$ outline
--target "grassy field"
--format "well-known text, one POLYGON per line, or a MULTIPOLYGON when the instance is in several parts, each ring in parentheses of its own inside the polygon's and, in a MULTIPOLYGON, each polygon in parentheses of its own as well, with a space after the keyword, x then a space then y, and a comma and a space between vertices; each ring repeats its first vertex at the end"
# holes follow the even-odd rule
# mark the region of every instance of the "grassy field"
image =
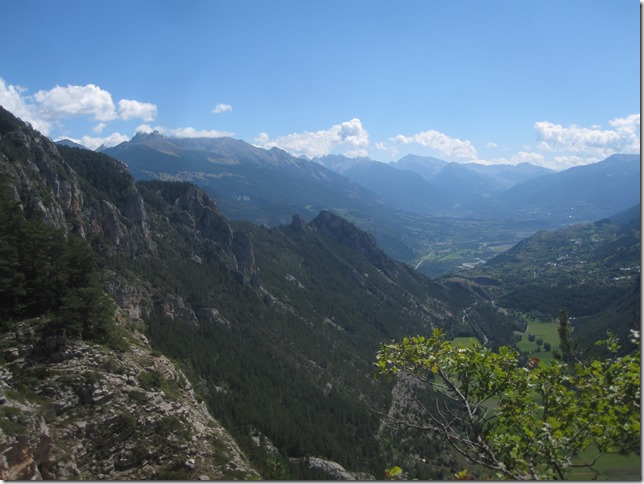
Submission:
POLYGON ((474 342, 478 341, 476 337, 458 337, 451 340, 451 342, 454 347, 463 347, 468 345, 474 342))
POLYGON ((543 322, 535 320, 529 320, 527 329, 525 333, 514 332, 522 337, 518 344, 519 350, 527 353, 532 356, 536 357, 545 362, 547 362, 553 359, 552 351, 559 348, 558 322, 554 321, 550 322, 543 322), (536 341, 539 338, 543 339, 544 343, 547 342, 551 345, 551 351, 545 351, 542 346, 540 351, 536 341), (535 342, 529 340, 529 333, 535 335, 535 342))
MULTIPOLYGON (((605 454, 599 458, 592 469, 586 468, 573 469, 568 476, 568 480, 594 480, 642 481, 641 462, 641 457, 634 454, 625 455, 613 454, 605 454), (596 472, 598 474, 595 478, 596 472)), ((577 463, 589 462, 593 455, 593 450, 589 449, 577 459, 577 463)))

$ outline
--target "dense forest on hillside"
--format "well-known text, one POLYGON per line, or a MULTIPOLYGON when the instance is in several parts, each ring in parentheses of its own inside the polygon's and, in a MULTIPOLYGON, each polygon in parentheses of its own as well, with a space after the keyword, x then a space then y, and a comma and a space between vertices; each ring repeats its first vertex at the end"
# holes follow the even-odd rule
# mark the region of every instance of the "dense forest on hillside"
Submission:
POLYGON ((116 348, 122 347, 118 330, 113 319, 114 304, 101 290, 96 256, 87 242, 76 235, 66 234, 45 224, 41 217, 25 214, 21 207, 9 198, 7 187, 3 183, 0 187, 0 323, 8 324, 12 321, 49 314, 50 321, 45 329, 47 335, 64 335, 71 338, 81 338, 104 343, 116 348))

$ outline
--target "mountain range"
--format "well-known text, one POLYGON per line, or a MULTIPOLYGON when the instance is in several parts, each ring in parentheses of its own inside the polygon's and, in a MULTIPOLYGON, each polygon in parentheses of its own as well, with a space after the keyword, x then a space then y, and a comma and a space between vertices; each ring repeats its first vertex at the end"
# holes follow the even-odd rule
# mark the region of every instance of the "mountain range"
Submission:
POLYGON ((450 163, 433 158, 409 155, 394 163, 386 164, 364 158, 350 158, 334 155, 308 160, 294 157, 276 148, 265 150, 233 138, 169 138, 154 132, 135 136, 132 140, 102 151, 125 163, 136 179, 178 180, 195 182, 217 201, 222 213, 233 220, 244 220, 271 226, 288 223, 294 213, 309 221, 321 210, 329 210, 345 218, 376 237, 377 242, 390 256, 407 263, 430 276, 446 274, 460 266, 491 258, 497 247, 506 247, 541 229, 556 228, 576 222, 590 222, 626 209, 639 202, 639 155, 616 155, 598 163, 558 172, 525 163, 517 165, 490 165, 450 163), (445 243, 449 248, 449 254, 444 254, 445 243))
MULTIPOLYGON (((0 291, 8 317, 1 319, 0 344, 4 361, 0 425, 4 438, 2 452, 11 447, 5 471, 11 476, 80 479, 238 477, 381 477, 393 455, 409 455, 399 461, 420 476, 448 476, 457 466, 445 444, 421 435, 412 444, 428 449, 425 462, 413 456, 409 441, 385 437, 375 410, 384 413, 399 396, 391 382, 373 379, 373 359, 380 342, 441 327, 453 336, 478 334, 496 345, 509 342, 517 321, 463 289, 435 282, 383 253, 372 236, 331 211, 321 211, 309 222, 298 216, 277 227, 229 221, 206 193, 190 182, 153 180, 135 181, 125 165, 105 154, 55 144, 6 112, 0 111, 0 167, 4 210, 0 222, 25 228, 2 231, 0 271, 11 266, 11 279, 2 271, 0 291), (87 280, 74 276, 74 258, 92 252, 97 261, 87 280), (68 253, 49 246, 65 238, 85 249, 68 253), (62 278, 57 293, 46 282, 52 277, 62 278), (196 450, 198 438, 208 438, 208 445, 196 450), (103 295, 113 302, 114 316, 103 295), (199 420, 187 419, 199 409, 199 420), (99 440, 95 429, 105 429, 99 440)), ((280 165, 281 152, 275 151, 275 163, 280 165)), ((159 146, 168 153, 173 146, 159 146)))
MULTIPOLYGON (((375 353, 382 342, 443 328, 449 338, 473 337, 493 348, 514 343, 514 332, 526 329, 526 314, 551 316, 563 301, 576 319, 575 333, 594 336, 606 328, 597 321, 615 308, 619 317, 636 313, 638 299, 639 208, 598 217, 594 223, 533 233, 542 222, 432 216, 392 208, 388 199, 336 171, 344 159, 326 160, 333 170, 317 162, 295 158, 278 149, 264 150, 234 139, 173 139, 152 132, 100 153, 54 143, 0 107, 0 225, 0 316, 0 403, 2 473, 20 478, 76 479, 321 478, 383 479, 387 468, 399 464, 409 476, 424 479, 448 479, 463 466, 446 444, 425 433, 398 433, 381 425, 378 415, 406 402, 399 384, 373 377, 375 353), (411 240, 432 264, 445 244, 497 255, 467 271, 432 279, 391 254, 413 253, 411 240), (583 314, 580 296, 593 302, 583 314), (501 248, 524 232, 530 237, 501 248)), ((383 165, 425 185, 428 176, 471 180, 472 186, 496 175, 495 187, 514 177, 497 167, 485 173, 426 159, 437 171, 431 176, 383 165)), ((618 178, 633 169, 630 156, 612 158, 587 171, 588 179, 618 178)), ((377 163, 364 159, 351 161, 352 169, 377 163)), ((519 183, 560 176, 564 173, 548 173, 519 183)))
POLYGON ((223 210, 231 217, 272 225, 286 222, 294 212, 309 220, 320 209, 343 211, 357 218, 369 218, 375 212, 403 211, 432 216, 464 217, 484 215, 488 217, 531 218, 556 223, 594 220, 627 208, 639 201, 639 155, 614 155, 604 161, 558 172, 526 163, 515 165, 493 165, 448 163, 434 158, 409 155, 394 163, 387 164, 364 158, 348 158, 341 155, 328 155, 311 161, 294 157, 276 148, 265 150, 231 138, 169 138, 155 133, 139 134, 130 141, 102 151, 126 163, 136 178, 194 180, 219 200, 223 210))
POLYGON ((270 225, 288 222, 295 212, 310 220, 322 208, 362 211, 381 204, 377 196, 334 172, 327 169, 316 163, 296 158, 277 148, 265 150, 233 138, 168 138, 155 132, 148 134, 139 134, 130 141, 102 151, 127 164, 135 179, 150 179, 192 181, 206 189, 218 202, 224 212, 231 218, 249 220, 255 223, 270 225))

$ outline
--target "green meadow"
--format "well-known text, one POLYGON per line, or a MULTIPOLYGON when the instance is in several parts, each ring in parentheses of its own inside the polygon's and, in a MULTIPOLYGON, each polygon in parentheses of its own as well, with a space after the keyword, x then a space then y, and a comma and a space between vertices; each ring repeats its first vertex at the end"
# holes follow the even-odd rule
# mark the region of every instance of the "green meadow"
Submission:
POLYGON ((534 320, 528 320, 528 326, 525 332, 514 332, 522 338, 517 345, 520 351, 526 353, 532 357, 536 357, 545 362, 551 361, 553 358, 552 352, 559 348, 558 322, 554 321, 550 322, 545 322, 534 320), (540 346, 536 343, 538 339, 543 339, 544 345, 540 346), (550 343, 550 350, 546 352, 545 343, 550 343), (529 340, 530 333, 535 336, 534 341, 529 340))
POLYGON ((463 347, 468 345, 479 340, 475 337, 457 337, 453 339, 452 338, 451 342, 454 347, 463 347))
MULTIPOLYGON (((571 471, 568 476, 568 480, 607 480, 630 481, 642 481, 641 462, 641 456, 635 454, 621 455, 616 453, 602 455, 593 466, 592 468, 578 468, 571 471)), ((577 458, 578 463, 590 462, 593 456, 593 451, 589 449, 577 458)))

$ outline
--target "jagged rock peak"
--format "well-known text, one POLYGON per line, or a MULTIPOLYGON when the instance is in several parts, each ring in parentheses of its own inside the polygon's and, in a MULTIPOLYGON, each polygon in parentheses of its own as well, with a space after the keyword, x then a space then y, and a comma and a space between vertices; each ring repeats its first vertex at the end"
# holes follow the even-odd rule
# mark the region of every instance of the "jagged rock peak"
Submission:
POLYGON ((219 211, 214 201, 202 190, 192 183, 186 182, 169 182, 149 181, 139 184, 160 197, 175 210, 179 212, 180 221, 190 229, 196 231, 207 239, 218 244, 222 258, 227 263, 229 268, 239 273, 243 280, 255 288, 259 288, 259 275, 256 267, 252 243, 246 234, 240 231, 234 231, 227 219, 219 211))
POLYGON ((294 214, 292 218, 292 223, 288 226, 297 233, 302 234, 304 233, 306 226, 306 222, 302 219, 300 215, 296 214, 294 214))
POLYGON ((317 217, 310 222, 310 225, 317 230, 333 235, 340 241, 351 248, 368 252, 381 252, 372 234, 363 231, 353 224, 345 219, 331 212, 323 210, 319 213, 317 217))
POLYGON ((373 235, 363 231, 350 222, 339 216, 328 211, 322 210, 317 217, 308 224, 319 232, 324 233, 334 238, 341 243, 363 255, 369 262, 379 269, 391 279, 397 279, 396 263, 385 254, 379 247, 373 235))

